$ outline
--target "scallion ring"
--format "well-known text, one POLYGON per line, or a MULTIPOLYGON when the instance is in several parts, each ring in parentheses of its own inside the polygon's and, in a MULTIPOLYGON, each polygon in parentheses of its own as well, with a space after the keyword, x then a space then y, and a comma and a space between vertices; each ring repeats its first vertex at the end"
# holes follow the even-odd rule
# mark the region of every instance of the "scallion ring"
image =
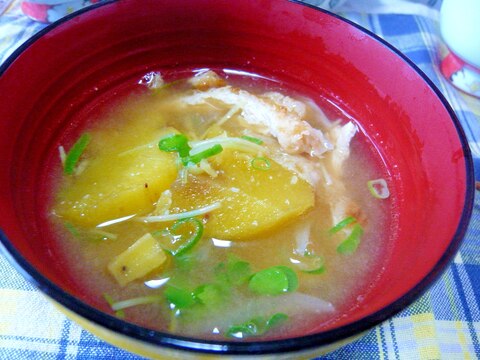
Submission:
POLYGON ((183 237, 184 236, 177 233, 181 228, 189 225, 194 227, 191 233, 188 238, 181 243, 176 249, 171 251, 171 254, 174 256, 181 255, 189 250, 199 241, 203 234, 203 225, 201 221, 196 218, 191 217, 189 218, 185 218, 177 221, 170 227, 170 232, 175 236, 179 235, 183 237))
POLYGON ((265 171, 270 169, 271 167, 271 165, 270 160, 264 157, 257 157, 253 159, 252 159, 250 163, 253 169, 265 171))
POLYGON ((390 196, 390 192, 387 183, 385 179, 382 178, 380 179, 371 180, 367 182, 367 186, 369 190, 372 195, 373 196, 378 199, 386 199, 390 196))
POLYGON ((296 274, 293 270, 286 266, 274 266, 260 271, 252 275, 250 278, 248 286, 251 291, 257 294, 264 295, 278 295, 282 293, 295 291, 298 287, 298 279, 296 274))

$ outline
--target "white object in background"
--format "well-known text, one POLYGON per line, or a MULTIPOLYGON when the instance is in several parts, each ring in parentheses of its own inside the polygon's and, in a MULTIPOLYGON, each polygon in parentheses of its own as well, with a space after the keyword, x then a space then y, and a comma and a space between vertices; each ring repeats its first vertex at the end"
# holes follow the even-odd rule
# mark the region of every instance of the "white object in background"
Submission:
POLYGON ((474 96, 480 97, 480 0, 444 0, 441 7, 440 16, 440 27, 442 36, 450 52, 442 61, 441 66, 442 74, 454 85, 458 88, 474 96))
POLYGON ((441 7, 440 16, 441 33, 449 49, 466 62, 480 68, 480 0, 444 0, 441 7))

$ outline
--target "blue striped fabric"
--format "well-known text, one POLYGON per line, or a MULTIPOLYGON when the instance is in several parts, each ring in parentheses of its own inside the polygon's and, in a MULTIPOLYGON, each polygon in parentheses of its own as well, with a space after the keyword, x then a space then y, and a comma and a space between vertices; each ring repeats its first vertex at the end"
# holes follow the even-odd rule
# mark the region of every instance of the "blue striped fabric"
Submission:
MULTIPOLYGON (((323 359, 446 359, 480 359, 480 272, 480 194, 477 190, 473 217, 465 239, 454 261, 433 287, 412 305, 391 319, 373 329, 360 339, 320 358, 323 359)), ((4 258, 0 256, 0 335, 0 359, 80 359, 84 360, 111 359, 142 359, 137 356, 116 348, 98 339, 64 317, 10 266, 4 258)), ((476 178, 480 181, 480 101, 469 98, 455 90, 440 74, 439 63, 446 51, 439 33, 439 25, 435 14, 441 5, 439 0, 418 0, 425 6, 431 6, 432 13, 428 16, 380 12, 344 12, 340 14, 377 34, 399 49, 425 72, 450 102, 464 128, 475 158, 476 178)), ((44 26, 28 19, 21 14, 18 0, 6 14, 0 17, 0 62, 4 61, 12 51, 44 26)), ((342 9, 351 9, 346 1, 342 9)), ((335 7, 336 3, 328 2, 329 6, 335 7)))
POLYGON ((45 27, 45 25, 32 21, 21 13, 19 3, 21 2, 17 0, 12 5, 0 18, 0 63, 3 63, 7 58, 17 47, 28 39, 37 32, 45 27))

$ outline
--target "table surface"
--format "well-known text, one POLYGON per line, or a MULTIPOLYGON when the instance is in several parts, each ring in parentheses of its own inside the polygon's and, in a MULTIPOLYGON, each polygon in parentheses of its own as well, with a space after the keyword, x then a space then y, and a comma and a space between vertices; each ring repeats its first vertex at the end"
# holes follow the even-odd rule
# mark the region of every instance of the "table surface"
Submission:
MULTIPOLYGON (((413 304, 389 320, 371 330, 362 338, 327 355, 323 359, 480 359, 480 192, 476 190, 476 198, 472 218, 465 238, 457 255, 437 282, 413 304)), ((0 254, 0 359, 142 359, 137 356, 105 343, 66 318, 60 313, 41 295, 39 291, 21 277, 0 254)), ((464 128, 474 156, 477 181, 480 180, 480 101, 457 91, 440 74, 439 63, 447 50, 439 34, 438 13, 439 1, 427 0, 414 2, 402 1, 391 1, 391 6, 382 5, 362 7, 368 1, 357 0, 354 6, 348 4, 339 9, 341 15, 372 31, 396 47, 414 62, 437 86, 451 104, 464 128)), ((20 1, 16 0, 0 18, 0 65, 21 44, 46 25, 29 20, 20 11, 20 1)), ((312 0, 316 5, 326 1, 312 0)), ((372 3, 383 3, 378 0, 372 3)))

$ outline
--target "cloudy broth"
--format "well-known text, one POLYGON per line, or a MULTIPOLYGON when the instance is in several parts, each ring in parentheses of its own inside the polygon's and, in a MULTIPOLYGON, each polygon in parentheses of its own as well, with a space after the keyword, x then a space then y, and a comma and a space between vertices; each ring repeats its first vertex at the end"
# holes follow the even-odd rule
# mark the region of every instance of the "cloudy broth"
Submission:
POLYGON ((152 329, 203 338, 238 340, 264 340, 308 333, 311 329, 326 327, 359 303, 381 271, 381 259, 388 251, 388 230, 391 199, 371 192, 367 184, 370 180, 385 178, 385 170, 363 134, 349 119, 338 117, 327 119, 321 110, 307 99, 263 86, 240 87, 225 80, 225 74, 199 74, 196 78, 164 83, 159 74, 150 74, 138 84, 140 90, 107 111, 87 129, 88 139, 69 175, 64 170, 71 158, 65 161, 55 178, 49 216, 57 234, 55 248, 74 280, 95 305, 115 316, 152 329), (348 157, 336 152, 348 129, 355 134, 347 141, 348 157), (287 116, 285 124, 271 124, 268 119, 287 116), (320 130, 325 136, 321 141, 311 128, 320 130), (298 128, 292 129, 285 125, 298 120, 298 128), (307 147, 296 148, 297 139, 307 147), (309 144, 318 147, 309 152, 309 144))

